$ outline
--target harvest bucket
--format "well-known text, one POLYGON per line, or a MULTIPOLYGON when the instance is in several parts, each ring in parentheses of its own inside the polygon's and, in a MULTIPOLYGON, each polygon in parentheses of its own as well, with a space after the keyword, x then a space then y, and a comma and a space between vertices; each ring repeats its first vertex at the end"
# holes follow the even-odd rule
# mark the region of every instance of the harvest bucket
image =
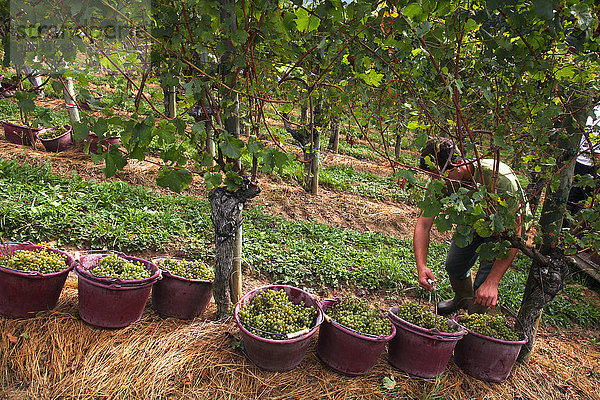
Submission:
POLYGON ((99 140, 98 136, 94 133, 90 133, 85 141, 89 142, 89 152, 94 154, 98 154, 99 150, 99 144, 102 150, 110 151, 111 147, 120 144, 120 137, 109 137, 99 140))
MULTIPOLYGON (((327 317, 319 328, 319 333, 317 345, 317 353, 319 357, 326 365, 334 370, 344 374, 354 376, 366 374, 372 370, 388 342, 395 335, 396 331, 395 325, 391 324, 391 333, 387 336, 377 336, 367 335, 351 330, 346 327, 327 317)), ((325 300, 320 303, 324 312, 335 305, 339 300, 325 300)))
POLYGON ((83 255, 74 270, 78 276, 79 316, 86 322, 92 325, 104 328, 122 328, 140 319, 149 297, 153 285, 160 276, 160 270, 151 262, 134 257, 119 254, 120 257, 133 262, 140 262, 151 272, 151 276, 145 279, 124 281, 117 278, 96 277, 89 271, 99 263, 101 259, 109 255, 105 253, 83 255))
POLYGON ((457 343, 465 333, 456 322, 449 320, 451 324, 460 329, 456 332, 451 333, 441 332, 436 329, 425 329, 408 322, 397 316, 398 307, 392 307, 387 314, 396 328, 396 334, 389 343, 388 356, 390 363, 397 368, 412 375, 424 378, 432 378, 441 375, 445 369, 457 343))
POLYGON ((68 148, 72 145, 73 141, 72 136, 72 127, 69 125, 65 125, 66 131, 58 136, 53 138, 48 139, 44 139, 39 136, 45 131, 57 128, 52 128, 41 130, 38 135, 39 139, 47 152, 59 152, 64 150, 68 148))
POLYGON ((508 341, 495 338, 477 333, 465 327, 468 333, 457 343, 454 353, 454 361, 464 372, 476 378, 481 380, 499 383, 505 381, 508 377, 516 361, 522 347, 527 341, 526 336, 523 340, 517 341, 508 341))
POLYGON ((8 121, 2 121, 5 136, 8 141, 14 144, 22 145, 27 146, 31 145, 36 140, 39 129, 28 128, 24 126, 12 123, 8 121))
MULTIPOLYGON (((188 279, 171 274, 168 270, 161 269, 162 279, 156 282, 152 288, 152 306, 162 317, 172 317, 182 319, 192 319, 202 314, 206 308, 212 296, 212 281, 208 280, 200 280, 188 279)), ((161 258, 153 260, 158 262, 161 258)))
POLYGON ((234 315, 236 323, 240 330, 240 334, 246 350, 249 359, 256 365, 264 370, 275 371, 284 371, 293 369, 300 364, 308 348, 311 339, 314 334, 323 320, 323 315, 319 302, 309 294, 301 289, 285 285, 273 285, 258 288, 247 293, 240 299, 234 310, 234 315), (285 291, 291 301, 295 304, 304 303, 306 306, 313 307, 318 311, 313 325, 309 331, 297 337, 290 339, 276 340, 263 338, 254 334, 246 329, 242 324, 239 315, 240 308, 245 304, 251 302, 254 297, 259 291, 268 290, 281 290, 285 291))
MULTIPOLYGON (((66 256, 65 269, 56 273, 42 274, 36 271, 26 272, 0 267, 0 315, 10 318, 29 318, 42 311, 53 309, 57 302, 69 272, 73 268, 74 260, 70 255, 62 251, 54 249, 47 250, 66 256)), ((0 246, 0 254, 12 254, 15 250, 38 251, 45 247, 28 243, 12 243, 0 246)))

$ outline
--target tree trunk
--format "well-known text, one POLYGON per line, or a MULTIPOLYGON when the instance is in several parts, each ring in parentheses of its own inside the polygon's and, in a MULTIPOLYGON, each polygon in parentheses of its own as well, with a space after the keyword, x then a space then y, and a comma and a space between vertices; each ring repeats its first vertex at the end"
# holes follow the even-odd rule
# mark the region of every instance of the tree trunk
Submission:
POLYGON ((243 184, 236 192, 228 191, 225 187, 220 187, 212 191, 209 196, 212 218, 215 234, 215 278, 213 288, 213 294, 217 307, 217 319, 222 320, 227 317, 231 299, 230 284, 233 267, 234 255, 234 245, 237 232, 241 222, 241 215, 245 202, 261 193, 259 187, 247 180, 243 184))
POLYGON ((543 308, 561 291, 564 286, 564 281, 569 272, 569 268, 561 254, 556 253, 552 256, 548 257, 550 261, 549 265, 542 265, 533 260, 531 266, 518 316, 518 319, 524 331, 525 336, 528 338, 528 342, 523 346, 519 355, 519 360, 523 362, 528 362, 533 349, 539 321, 543 308))
POLYGON ((585 107, 587 99, 580 97, 570 103, 561 124, 563 131, 556 134, 556 138, 558 155, 555 170, 558 174, 560 182, 555 190, 550 183, 547 187, 539 223, 541 231, 542 241, 540 252, 549 261, 543 263, 534 260, 532 263, 518 317, 529 342, 523 346, 518 359, 525 362, 529 360, 534 344, 536 332, 542 310, 563 288, 565 279, 568 273, 568 267, 557 247, 566 211, 566 202, 572 184, 574 167, 574 157, 578 150, 586 115, 585 107))
POLYGON ((334 153, 338 153, 339 149, 339 139, 340 125, 339 121, 333 118, 332 119, 330 125, 330 136, 328 146, 328 150, 334 153))
POLYGON ((311 194, 318 195, 319 191, 319 180, 320 158, 320 135, 319 133, 315 128, 313 138, 313 146, 314 146, 311 159, 311 187, 311 194))
POLYGON ((176 86, 168 86, 163 89, 164 99, 165 114, 170 118, 175 118, 176 114, 176 86))
POLYGON ((395 146, 394 152, 395 160, 399 160, 401 156, 401 152, 402 146, 401 148, 402 136, 400 135, 396 135, 395 146))

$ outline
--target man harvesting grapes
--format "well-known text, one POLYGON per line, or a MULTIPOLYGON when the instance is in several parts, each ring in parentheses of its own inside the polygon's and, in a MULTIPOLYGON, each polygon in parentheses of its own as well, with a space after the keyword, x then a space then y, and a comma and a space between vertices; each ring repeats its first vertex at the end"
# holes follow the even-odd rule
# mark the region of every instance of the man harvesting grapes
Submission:
MULTIPOLYGON (((432 176, 446 180, 444 189, 447 194, 455 193, 462 187, 468 189, 471 196, 483 185, 487 192, 498 196, 496 201, 515 215, 515 228, 517 235, 521 233, 524 214, 528 212, 528 208, 520 205, 525 204, 523 191, 514 173, 508 165, 493 159, 482 159, 477 162, 460 159, 460 153, 453 142, 449 139, 440 138, 429 140, 421 153, 420 168, 430 172, 432 176)), ((496 306, 498 298, 498 284, 516 256, 517 249, 509 248, 508 256, 489 260, 482 259, 474 282, 471 276, 471 270, 479 256, 477 250, 480 245, 492 243, 499 240, 490 233, 480 235, 482 229, 476 229, 471 240, 467 243, 463 240, 457 240, 456 231, 451 243, 444 266, 449 276, 455 295, 453 299, 438 303, 438 313, 444 315, 450 314, 463 307, 470 312, 485 312, 486 308, 496 306)), ((436 280, 432 270, 426 265, 430 239, 430 232, 437 215, 427 215, 422 212, 416 223, 413 239, 413 247, 420 286, 431 291, 436 280)))

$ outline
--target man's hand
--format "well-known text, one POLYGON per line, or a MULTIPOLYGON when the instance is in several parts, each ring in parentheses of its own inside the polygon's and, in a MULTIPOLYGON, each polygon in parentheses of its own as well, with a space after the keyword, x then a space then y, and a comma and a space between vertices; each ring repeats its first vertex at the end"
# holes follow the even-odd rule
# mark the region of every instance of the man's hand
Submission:
POLYGON ((475 294, 475 303, 487 307, 494 307, 497 305, 498 295, 498 285, 493 282, 486 280, 477 290, 475 294))
POLYGON ((437 282, 430 268, 426 267, 424 267, 418 270, 418 278, 420 286, 425 289, 431 291, 433 288, 433 286, 429 281, 437 282))

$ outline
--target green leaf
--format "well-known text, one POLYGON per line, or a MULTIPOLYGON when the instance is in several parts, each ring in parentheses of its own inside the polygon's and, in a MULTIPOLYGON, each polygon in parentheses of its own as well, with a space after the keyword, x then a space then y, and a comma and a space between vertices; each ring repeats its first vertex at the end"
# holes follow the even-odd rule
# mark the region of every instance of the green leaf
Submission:
POLYGON ((415 171, 407 169, 403 169, 399 171, 399 177, 405 179, 410 183, 415 185, 418 181, 415 171))
POLYGON ((205 173, 204 177, 207 187, 208 190, 219 187, 221 185, 222 179, 222 175, 218 173, 212 173, 208 172, 206 173, 205 173))
POLYGON ((407 5, 404 9, 404 15, 406 15, 409 19, 414 20, 422 20, 419 18, 423 13, 423 9, 419 4, 415 3, 412 3, 407 5))
POLYGON ((369 69, 366 73, 362 73, 357 75, 359 78, 363 79, 364 82, 369 85, 377 87, 379 86, 384 76, 383 74, 379 74, 375 69, 369 69))
POLYGON ((504 2, 503 0, 487 0, 486 3, 486 7, 488 10, 492 11, 498 8, 505 3, 504 2))
POLYGON ((105 157, 105 167, 103 171, 106 177, 113 177, 117 170, 122 170, 127 163, 127 159, 123 156, 121 152, 117 146, 112 146, 110 151, 106 152, 105 157))
POLYGON ((431 31, 432 25, 429 21, 427 21, 422 23, 415 29, 415 33, 420 37, 421 37, 431 31))
POLYGON ((73 138, 75 141, 79 141, 83 140, 87 138, 89 134, 89 127, 87 123, 79 122, 74 122, 73 124, 72 122, 73 134, 73 138))
POLYGON ((463 248, 470 244, 473 239, 473 229, 467 226, 459 225, 456 229, 454 234, 453 239, 458 247, 463 248))
POLYGON ((451 230, 453 226, 451 219, 445 216, 440 216, 434 220, 435 225, 439 232, 445 232, 451 230))
POLYGON ((182 151, 176 146, 170 148, 166 151, 161 154, 161 158, 166 162, 166 161, 170 161, 174 162, 178 160, 181 156, 182 155, 182 151))
POLYGON ((18 101, 18 107, 24 112, 31 112, 35 110, 35 104, 30 94, 25 92, 17 92, 16 94, 15 92, 15 97, 18 101))
POLYGON ((550 20, 554 17, 553 4, 553 0, 534 0, 535 9, 538 17, 543 20, 550 20))
POLYGON ((293 156, 292 154, 283 152, 276 148, 274 153, 274 157, 275 165, 281 172, 285 166, 291 164, 292 158, 293 160, 293 156))
POLYGON ((475 222, 474 227, 474 228, 479 236, 486 238, 491 236, 493 232, 493 230, 490 222, 483 219, 480 219, 475 222))
POLYGON ((178 193, 187 188, 192 181, 192 176, 190 172, 184 169, 177 169, 171 168, 167 166, 163 166, 159 171, 159 175, 156 182, 162 187, 168 188, 178 193))
POLYGON ((223 142, 219 143, 219 147, 225 156, 231 158, 236 159, 240 159, 244 145, 243 141, 234 137, 230 135, 223 135, 223 142))
POLYGON ((254 137, 249 137, 247 145, 247 149, 249 153, 255 155, 257 154, 264 149, 264 145, 254 137))
POLYGON ((213 157, 210 153, 206 152, 203 152, 202 155, 200 162, 200 166, 205 167, 209 167, 212 165, 213 161, 213 157))
POLYGON ((423 211, 423 216, 428 217, 433 217, 439 214, 441 210, 441 205, 438 201, 433 198, 435 197, 430 195, 429 190, 424 199, 418 203, 418 207, 423 211))
POLYGON ((388 390, 392 390, 394 389, 396 385, 396 381, 393 375, 388 376, 385 376, 382 381, 384 388, 386 388, 388 390))
POLYGON ((230 34, 230 38, 234 44, 241 45, 239 44, 244 44, 247 40, 249 36, 247 32, 244 30, 239 30, 239 29, 230 34))
POLYGON ((317 29, 320 24, 320 20, 316 17, 310 15, 306 9, 302 8, 298 8, 295 14, 296 16, 296 25, 299 32, 304 33, 310 32, 317 29))

